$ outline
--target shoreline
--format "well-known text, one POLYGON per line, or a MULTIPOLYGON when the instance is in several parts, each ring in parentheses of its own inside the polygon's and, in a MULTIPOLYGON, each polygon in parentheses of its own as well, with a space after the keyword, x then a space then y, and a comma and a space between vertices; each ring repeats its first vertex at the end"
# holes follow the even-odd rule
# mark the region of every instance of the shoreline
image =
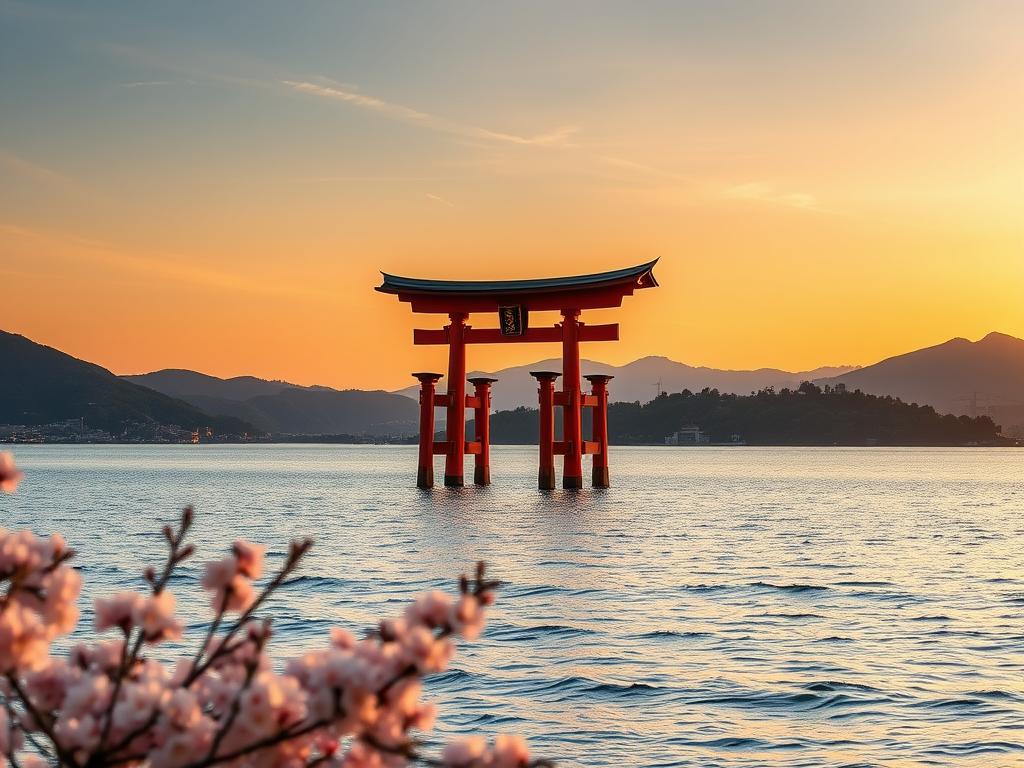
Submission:
MULTIPOLYGON (((102 446, 205 446, 328 445, 416 447, 417 442, 409 440, 352 440, 318 439, 314 436, 304 436, 303 439, 236 440, 228 439, 192 442, 113 440, 74 441, 66 440, 53 441, 37 440, 0 440, 0 445, 21 446, 43 445, 48 446, 66 445, 71 446, 95 445, 102 446)), ((717 443, 697 445, 667 445, 659 443, 611 443, 610 448, 656 448, 668 450, 739 449, 748 448, 819 448, 823 449, 846 448, 873 449, 896 448, 1024 448, 1024 439, 1007 438, 1005 442, 995 443, 781 443, 717 443)), ((537 449, 537 444, 521 443, 491 443, 492 447, 514 447, 537 449)))

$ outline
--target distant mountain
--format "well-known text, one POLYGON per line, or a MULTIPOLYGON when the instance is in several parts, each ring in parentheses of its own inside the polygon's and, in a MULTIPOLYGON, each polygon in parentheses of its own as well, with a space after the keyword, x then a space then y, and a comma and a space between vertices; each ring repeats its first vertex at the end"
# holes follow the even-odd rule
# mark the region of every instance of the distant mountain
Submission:
POLYGON ((338 390, 319 386, 305 387, 282 381, 270 381, 249 376, 224 379, 187 370, 166 369, 157 372, 123 377, 169 395, 174 395, 207 412, 242 419, 267 432, 299 434, 337 434, 387 436, 414 435, 418 430, 418 402, 407 397, 382 391, 338 390))
POLYGON ((941 344, 889 358, 875 364, 839 375, 818 380, 819 384, 844 384, 849 390, 860 389, 866 393, 892 395, 905 401, 932 405, 939 412, 970 415, 989 415, 1009 433, 1024 434, 1024 340, 1006 334, 994 332, 975 342, 962 338, 955 338, 941 344))
POLYGON ((118 434, 126 423, 136 422, 178 426, 193 429, 202 426, 212 426, 219 433, 241 433, 253 430, 252 426, 237 419, 212 417, 189 403, 123 380, 100 366, 80 360, 50 347, 36 343, 22 336, 0 331, 0 423, 36 425, 81 418, 91 427, 118 434))
POLYGON ((184 369, 165 369, 145 374, 121 376, 124 380, 139 384, 171 396, 186 399, 191 396, 200 396, 232 401, 242 401, 257 396, 278 394, 286 389, 297 388, 297 385, 282 381, 270 381, 250 376, 242 376, 224 379, 184 369))
MULTIPOLYGON (((208 424, 223 433, 257 430, 297 434, 342 434, 372 436, 414 435, 417 431, 417 389, 414 385, 396 393, 310 387, 246 376, 224 379, 186 370, 166 370, 119 378, 104 369, 13 334, 0 332, 0 423, 38 424, 83 417, 93 426, 116 432, 125 421, 153 422, 193 428, 208 424)), ((690 366, 661 357, 646 357, 620 367, 584 359, 583 372, 615 375, 610 387, 612 402, 650 402, 659 388, 668 393, 717 389, 720 393, 744 395, 770 387, 795 390, 804 380, 829 385, 844 384, 847 389, 897 397, 906 402, 933 406, 938 412, 974 416, 989 415, 1009 435, 1024 436, 1024 340, 993 332, 975 343, 961 338, 891 358, 863 368, 837 367, 794 372, 770 368, 747 371, 734 371, 690 366)), ((492 393, 495 412, 535 405, 537 385, 529 370, 561 370, 561 359, 555 358, 492 372, 472 372, 498 378, 492 393)), ((443 408, 435 416, 443 423, 443 408)), ((443 379, 438 391, 446 391, 443 379)))
MULTIPOLYGON (((661 391, 672 393, 688 389, 696 393, 705 388, 718 389, 721 393, 746 394, 769 387, 796 389, 802 381, 835 376, 855 369, 847 366, 818 368, 810 371, 792 372, 770 368, 745 371, 723 370, 704 367, 694 367, 659 356, 644 357, 621 367, 589 360, 582 360, 583 374, 598 373, 616 376, 609 384, 611 402, 648 402, 657 395, 659 383, 661 391)), ((558 357, 526 365, 507 368, 494 372, 473 372, 468 376, 489 376, 499 380, 492 388, 494 410, 510 410, 521 406, 534 407, 537 399, 537 383, 528 373, 532 370, 561 370, 562 364, 558 357)), ((411 386, 398 392, 416 398, 417 386, 411 386)), ((439 391, 446 391, 446 379, 439 382, 439 391)))

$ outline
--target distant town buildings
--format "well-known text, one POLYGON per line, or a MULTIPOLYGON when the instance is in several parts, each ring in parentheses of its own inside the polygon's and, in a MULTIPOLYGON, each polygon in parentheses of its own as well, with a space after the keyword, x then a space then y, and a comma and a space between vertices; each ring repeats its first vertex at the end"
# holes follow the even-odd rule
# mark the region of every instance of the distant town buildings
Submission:
MULTIPOLYGON (((213 429, 208 426, 193 430, 174 425, 164 425, 151 422, 126 422, 116 434, 102 429, 90 428, 82 417, 69 420, 38 425, 0 424, 0 443, 150 443, 183 444, 220 441, 226 438, 216 438, 213 429)), ((242 440, 249 439, 247 434, 242 440)))
POLYGON ((668 446, 673 446, 746 445, 741 434, 731 434, 727 442, 712 443, 711 436, 696 425, 686 425, 664 438, 664 443, 668 446))
POLYGON ((687 425, 672 433, 665 438, 665 444, 673 446, 685 446, 689 445, 696 446, 710 444, 710 436, 703 432, 698 426, 692 425, 687 425))

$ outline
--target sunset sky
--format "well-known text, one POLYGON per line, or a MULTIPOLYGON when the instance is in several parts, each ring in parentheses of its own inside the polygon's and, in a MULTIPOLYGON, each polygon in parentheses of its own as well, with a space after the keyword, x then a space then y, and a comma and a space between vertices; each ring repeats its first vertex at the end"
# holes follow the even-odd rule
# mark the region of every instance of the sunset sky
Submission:
MULTIPOLYGON (((662 287, 629 298, 621 311, 591 318, 621 322, 621 342, 587 345, 583 355, 617 364, 654 353, 695 365, 741 368, 863 364, 955 336, 979 337, 993 329, 1024 337, 1024 2, 667 2, 69 3, 0 1, 0 329, 17 332, 124 374, 180 366, 223 376, 247 374, 341 387, 405 387, 411 370, 444 369, 445 349, 411 347, 411 329, 442 324, 374 291, 381 270, 418 277, 509 278, 594 272, 662 258, 655 272, 662 287)), ((468 366, 490 370, 558 354, 557 346, 472 347, 468 366)))

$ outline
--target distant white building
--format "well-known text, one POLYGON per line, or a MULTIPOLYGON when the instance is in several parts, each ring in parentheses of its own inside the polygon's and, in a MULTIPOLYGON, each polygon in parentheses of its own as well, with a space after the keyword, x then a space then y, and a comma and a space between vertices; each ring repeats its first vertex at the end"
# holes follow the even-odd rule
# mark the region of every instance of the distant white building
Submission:
POLYGON ((665 444, 675 446, 685 446, 692 445, 697 446, 710 444, 710 436, 703 432, 698 426, 692 425, 687 425, 672 433, 665 438, 665 444))

